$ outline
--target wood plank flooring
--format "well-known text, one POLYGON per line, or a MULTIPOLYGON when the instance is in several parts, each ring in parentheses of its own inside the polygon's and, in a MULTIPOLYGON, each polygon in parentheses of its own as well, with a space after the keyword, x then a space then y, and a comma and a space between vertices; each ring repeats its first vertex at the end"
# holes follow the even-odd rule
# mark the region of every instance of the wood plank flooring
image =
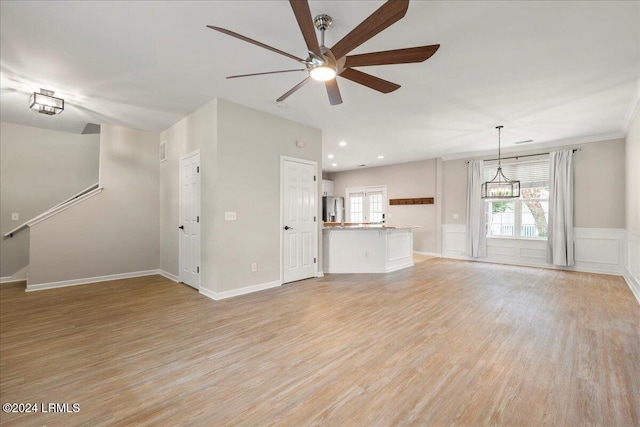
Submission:
POLYGON ((621 277, 436 259, 387 275, 330 275, 228 300, 212 301, 188 287, 157 276, 27 293, 18 285, 3 285, 0 291, 0 402, 79 403, 79 413, 0 414, 2 426, 146 425, 247 426, 406 426, 640 426, 640 306, 621 277))

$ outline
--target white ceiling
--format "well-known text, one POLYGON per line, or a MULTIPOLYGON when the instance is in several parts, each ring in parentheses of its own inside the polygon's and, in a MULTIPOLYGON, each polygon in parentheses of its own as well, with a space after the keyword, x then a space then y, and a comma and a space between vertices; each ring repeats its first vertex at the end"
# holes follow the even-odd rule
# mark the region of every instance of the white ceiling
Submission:
MULTIPOLYGON (((303 73, 290 73, 226 80, 227 75, 298 68, 295 61, 206 28, 210 25, 221 26, 300 57, 306 57, 306 46, 287 1, 237 1, 111 2, 1 1, 1 121, 80 133, 87 123, 110 123, 151 131, 162 131, 217 96, 323 129, 324 171, 353 169, 361 164, 373 166, 497 149, 496 124, 504 125, 502 141, 507 150, 517 141, 533 139, 533 143, 518 148, 623 137, 638 96, 640 77, 640 1, 411 1, 406 17, 357 48, 352 54, 441 43, 441 49, 425 63, 367 67, 362 70, 403 86, 392 94, 382 94, 344 79, 338 78, 344 104, 330 107, 323 84, 312 81, 286 100, 286 108, 277 105, 274 100, 303 79, 303 73), (41 88, 53 90, 67 102, 63 114, 50 117, 28 110, 28 94, 41 88), (340 140, 348 142, 346 148, 337 147, 340 140)), ((311 14, 328 13, 335 22, 326 35, 326 46, 331 46, 380 6, 384 1, 310 1, 311 14)))

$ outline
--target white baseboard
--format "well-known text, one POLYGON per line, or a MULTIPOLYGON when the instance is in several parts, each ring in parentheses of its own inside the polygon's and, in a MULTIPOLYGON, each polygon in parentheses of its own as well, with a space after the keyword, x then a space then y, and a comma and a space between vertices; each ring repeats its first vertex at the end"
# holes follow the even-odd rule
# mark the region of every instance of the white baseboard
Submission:
POLYGON ((323 277, 324 277, 324 273, 323 271, 319 271, 316 275, 316 277, 320 278, 323 277))
POLYGON ((199 292, 205 296, 214 300, 220 300, 251 293, 273 288, 281 286, 282 283, 278 280, 278 281, 269 282, 261 284, 244 287, 227 291, 219 292, 215 292, 205 288, 201 286, 199 292))
POLYGON ((108 281, 154 275, 160 274, 159 270, 151 270, 116 274, 86 278, 67 280, 55 282, 32 284, 27 284, 26 290, 27 292, 34 291, 80 285, 96 283, 108 281))
POLYGON ((178 283, 180 282, 179 277, 170 273, 160 269, 159 271, 158 269, 158 274, 175 282, 178 283))
POLYGON ((627 230, 626 233, 626 237, 627 243, 625 253, 625 261, 624 266, 625 272, 624 276, 630 289, 640 304, 640 234, 627 230))
POLYGON ((630 289, 634 295, 639 304, 640 304, 640 283, 633 278, 632 276, 625 274, 624 277, 630 289))
POLYGON ((28 277, 29 265, 28 265, 17 271, 17 272, 10 276, 0 277, 0 283, 10 283, 23 281, 27 280, 28 277))
POLYGON ((414 254, 428 256, 438 257, 438 258, 442 257, 442 254, 428 252, 418 251, 413 251, 414 254))

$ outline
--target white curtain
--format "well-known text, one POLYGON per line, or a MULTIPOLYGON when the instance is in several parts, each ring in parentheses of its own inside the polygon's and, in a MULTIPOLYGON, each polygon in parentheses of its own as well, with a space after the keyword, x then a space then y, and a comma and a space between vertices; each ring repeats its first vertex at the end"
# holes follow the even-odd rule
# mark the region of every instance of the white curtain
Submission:
POLYGON ((573 216, 573 166, 572 162, 573 150, 564 150, 550 153, 550 188, 549 201, 547 262, 560 266, 574 266, 574 239, 573 216))
POLYGON ((481 186, 483 182, 483 160, 477 161, 470 161, 468 167, 467 198, 467 207, 466 224, 467 228, 466 237, 466 255, 474 258, 487 256, 485 213, 484 202, 481 197, 481 186))

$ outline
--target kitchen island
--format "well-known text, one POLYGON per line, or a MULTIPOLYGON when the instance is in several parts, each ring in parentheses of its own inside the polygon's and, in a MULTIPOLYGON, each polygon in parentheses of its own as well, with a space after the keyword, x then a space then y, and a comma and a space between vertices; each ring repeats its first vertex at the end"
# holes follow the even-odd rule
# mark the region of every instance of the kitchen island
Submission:
POLYGON ((332 226, 323 228, 323 273, 386 273, 413 266, 413 226, 400 227, 376 225, 353 225, 351 226, 332 226))

